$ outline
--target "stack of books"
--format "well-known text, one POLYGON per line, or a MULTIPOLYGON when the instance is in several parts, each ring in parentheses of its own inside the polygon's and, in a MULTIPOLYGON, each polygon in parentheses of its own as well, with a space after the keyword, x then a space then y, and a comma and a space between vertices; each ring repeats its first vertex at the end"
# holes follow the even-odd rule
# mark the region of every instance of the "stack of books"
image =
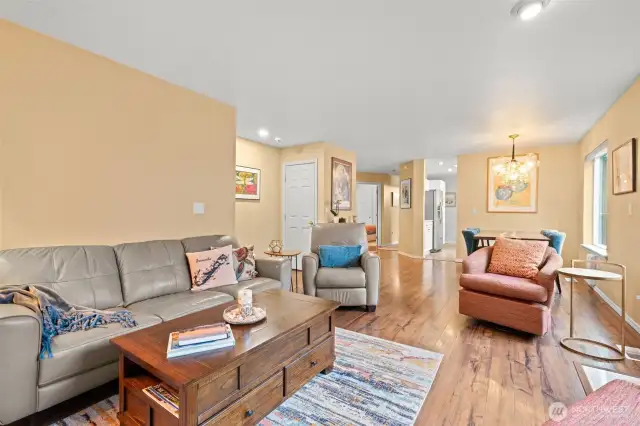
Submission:
POLYGON ((170 333, 167 351, 167 358, 172 358, 218 349, 230 347, 235 345, 235 339, 229 325, 223 322, 207 325, 185 330, 170 333))
POLYGON ((176 392, 172 388, 162 383, 144 388, 143 391, 145 393, 153 399, 160 405, 176 417, 179 417, 179 399, 176 392))

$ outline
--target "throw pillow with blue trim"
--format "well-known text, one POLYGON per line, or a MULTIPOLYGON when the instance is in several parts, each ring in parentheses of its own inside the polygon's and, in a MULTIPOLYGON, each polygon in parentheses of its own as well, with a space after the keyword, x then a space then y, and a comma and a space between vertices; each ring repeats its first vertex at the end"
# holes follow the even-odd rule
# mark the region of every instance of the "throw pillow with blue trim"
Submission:
POLYGON ((353 246, 341 246, 319 245, 319 253, 320 267, 329 268, 345 268, 357 266, 359 265, 362 247, 361 245, 353 246))

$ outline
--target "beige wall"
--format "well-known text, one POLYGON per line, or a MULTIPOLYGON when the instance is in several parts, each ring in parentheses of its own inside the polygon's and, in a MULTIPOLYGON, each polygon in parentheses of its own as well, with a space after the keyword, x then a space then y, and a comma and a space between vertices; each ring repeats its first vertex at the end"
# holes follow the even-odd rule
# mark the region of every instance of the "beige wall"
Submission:
POLYGON ((412 202, 410 209, 400 209, 399 216, 399 251, 412 256, 420 257, 424 257, 423 244, 424 218, 424 186, 426 173, 425 160, 414 160, 400 165, 400 181, 408 178, 412 178, 411 187, 412 202))
POLYGON ((392 175, 380 173, 357 172, 357 182, 362 183, 377 183, 381 184, 382 191, 381 198, 382 209, 380 221, 381 223, 380 238, 381 244, 390 244, 395 241, 397 242, 399 237, 398 232, 398 223, 397 219, 399 208, 396 204, 395 208, 391 206, 391 192, 398 193, 398 185, 392 185, 392 175), (394 228, 392 219, 395 214, 396 219, 394 228))
POLYGON ((242 166, 256 168, 261 170, 260 200, 250 200, 236 199, 235 216, 235 233, 241 244, 253 244, 256 248, 256 256, 264 257, 263 253, 268 247, 269 242, 274 239, 282 239, 281 222, 282 199, 281 195, 282 179, 282 173, 280 163, 280 153, 281 149, 240 138, 236 138, 236 164, 242 166))
POLYGON ((232 107, 74 47, 0 20, 0 57, 4 58, 0 73, 0 139, 2 143, 0 171, 2 175, 2 247, 70 244, 115 243, 160 238, 179 238, 194 235, 234 232, 235 111, 232 107), (206 215, 192 215, 193 201, 206 203, 206 215))
MULTIPOLYGON (((557 229, 567 233, 567 237, 562 257, 567 261, 577 256, 580 239, 579 227, 581 204, 580 176, 582 172, 582 165, 578 158, 579 146, 575 144, 562 144, 527 149, 527 152, 535 152, 539 154, 538 213, 487 213, 487 158, 509 154, 509 146, 503 151, 458 156, 457 221, 459 230, 469 227, 476 227, 486 230, 520 230, 538 232, 542 229, 557 229)), ((460 232, 457 238, 457 257, 466 257, 466 248, 460 232)))
MULTIPOLYGON (((584 165, 585 157, 604 141, 608 141, 608 152, 634 137, 640 139, 640 79, 636 79, 635 83, 611 108, 580 142, 579 151, 576 155, 581 167, 581 182, 583 189, 585 207, 584 216, 585 221, 581 221, 585 243, 591 243, 592 216, 590 211, 592 203, 591 198, 593 172, 591 167, 584 165)), ((640 192, 616 196, 612 195, 612 185, 610 180, 608 192, 608 231, 607 248, 609 261, 623 264, 627 266, 628 287, 627 292, 627 311, 636 322, 640 322, 640 302, 634 298, 640 294, 640 266, 638 262, 638 241, 640 241, 640 192)), ((619 305, 621 299, 617 284, 598 285, 611 298, 619 305)), ((610 156, 608 176, 612 176, 611 165, 612 161, 610 156)))

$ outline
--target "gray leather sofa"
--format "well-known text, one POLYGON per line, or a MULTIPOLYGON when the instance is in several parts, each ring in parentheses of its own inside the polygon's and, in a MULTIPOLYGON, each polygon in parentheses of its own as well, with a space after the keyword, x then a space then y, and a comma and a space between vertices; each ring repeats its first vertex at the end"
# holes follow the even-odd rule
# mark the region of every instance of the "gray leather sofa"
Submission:
POLYGON ((346 223, 338 224, 327 223, 317 225, 312 228, 311 241, 311 253, 304 254, 302 262, 303 280, 305 294, 332 300, 338 301, 344 306, 361 306, 366 305, 369 311, 374 311, 378 303, 378 299, 380 275, 380 259, 376 254, 368 252, 365 224, 346 223), (362 245, 360 261, 358 266, 346 268, 321 268, 317 249, 321 245, 362 245))
POLYGON ((240 289, 249 288, 256 292, 272 289, 289 290, 291 281, 291 262, 285 259, 258 259, 256 263, 259 275, 256 279, 201 292, 190 292, 191 280, 185 253, 208 250, 212 246, 239 245, 234 237, 217 235, 182 239, 120 244, 116 246, 73 246, 0 250, 0 286, 34 284, 51 287, 71 303, 94 308, 109 310, 124 307, 133 312, 138 327, 131 329, 122 328, 119 324, 62 335, 54 338, 52 346, 53 358, 39 359, 41 332, 38 316, 25 307, 14 305, 0 305, 0 424, 4 425, 52 406, 118 377, 118 352, 110 345, 109 338, 231 301, 240 289))

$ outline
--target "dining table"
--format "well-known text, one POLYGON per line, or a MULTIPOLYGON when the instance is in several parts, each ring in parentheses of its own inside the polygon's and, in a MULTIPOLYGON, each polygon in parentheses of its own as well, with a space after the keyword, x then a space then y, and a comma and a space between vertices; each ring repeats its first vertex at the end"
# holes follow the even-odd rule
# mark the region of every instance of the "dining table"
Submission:
POLYGON ((479 241, 479 247, 486 247, 490 246, 492 241, 495 241, 499 237, 504 237, 512 239, 536 241, 549 241, 549 238, 543 235, 539 232, 531 231, 521 231, 487 230, 482 230, 474 236, 475 240, 479 241))

